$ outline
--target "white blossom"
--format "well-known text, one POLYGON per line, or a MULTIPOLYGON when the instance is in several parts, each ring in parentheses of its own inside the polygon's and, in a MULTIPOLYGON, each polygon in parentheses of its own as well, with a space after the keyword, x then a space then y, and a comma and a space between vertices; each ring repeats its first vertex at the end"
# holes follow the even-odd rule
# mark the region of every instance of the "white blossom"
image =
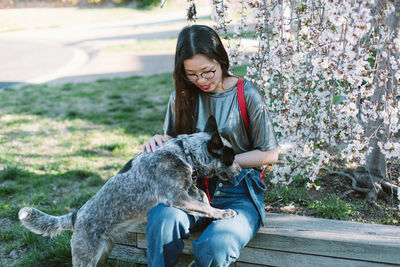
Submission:
MULTIPOLYGON (((400 52, 400 35, 390 43, 390 32, 384 19, 377 21, 376 13, 371 13, 371 6, 376 4, 374 0, 341 1, 343 0, 319 1, 320 7, 310 0, 300 1, 285 0, 277 1, 251 0, 231 1, 235 11, 239 16, 232 20, 228 17, 231 3, 227 0, 211 0, 214 9, 213 14, 216 29, 220 32, 227 32, 228 26, 233 25, 234 39, 229 40, 229 56, 232 64, 238 64, 248 58, 250 63, 246 77, 251 80, 264 91, 268 107, 281 143, 290 143, 282 156, 284 164, 275 164, 274 169, 273 182, 284 182, 289 183, 294 175, 301 174, 315 179, 323 168, 330 165, 333 159, 342 159, 347 167, 355 168, 365 163, 367 155, 371 152, 370 141, 377 136, 366 136, 364 127, 368 122, 381 120, 387 131, 392 133, 387 142, 378 145, 387 158, 400 158, 400 144, 393 139, 393 134, 400 130, 399 119, 399 102, 395 97, 400 95, 400 86, 394 86, 393 78, 400 82, 400 60, 394 55, 400 52), (255 33, 254 41, 258 42, 258 51, 250 53, 244 50, 241 37, 249 28, 253 24, 255 33), (378 102, 372 100, 377 88, 385 89, 388 85, 392 86, 393 95, 383 95, 378 102), (379 68, 382 61, 387 63, 388 68, 379 68)), ((385 3, 383 18, 388 17, 395 10, 391 1, 385 3)))

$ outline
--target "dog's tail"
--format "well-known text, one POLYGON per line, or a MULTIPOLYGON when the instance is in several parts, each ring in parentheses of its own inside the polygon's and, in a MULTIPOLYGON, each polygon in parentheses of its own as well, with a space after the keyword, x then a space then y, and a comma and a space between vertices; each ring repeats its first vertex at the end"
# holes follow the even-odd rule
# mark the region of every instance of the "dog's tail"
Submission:
POLYGON ((24 207, 19 211, 18 216, 23 225, 34 233, 46 236, 55 236, 64 230, 73 230, 76 217, 76 212, 72 212, 68 214, 61 216, 52 216, 31 207, 24 207))

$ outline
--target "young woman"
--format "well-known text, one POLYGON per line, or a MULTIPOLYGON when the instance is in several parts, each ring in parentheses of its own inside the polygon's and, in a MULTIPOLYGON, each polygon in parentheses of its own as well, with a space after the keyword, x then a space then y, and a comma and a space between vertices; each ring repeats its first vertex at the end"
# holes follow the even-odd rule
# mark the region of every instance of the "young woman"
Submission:
MULTIPOLYGON (((209 116, 215 115, 220 134, 231 143, 236 154, 235 159, 243 169, 239 175, 228 181, 207 180, 212 206, 222 209, 230 208, 238 213, 232 218, 212 221, 205 229, 198 240, 193 241, 194 259, 192 266, 227 266, 238 258, 240 251, 252 238, 263 224, 265 213, 263 198, 265 186, 261 180, 257 167, 276 162, 278 158, 277 143, 271 120, 259 89, 249 81, 244 81, 244 94, 249 121, 249 130, 247 130, 240 112, 237 94, 238 78, 228 73, 229 61, 227 53, 217 33, 208 26, 195 25, 182 29, 179 35, 176 49, 174 74, 175 90, 171 95, 164 124, 164 135, 154 135, 141 149, 149 154, 164 142, 181 134, 187 134, 202 131, 209 116)), ((160 204, 152 209, 148 215, 147 233, 148 261, 149 266, 174 266, 183 247, 183 239, 188 237, 194 224, 202 223, 203 219, 189 215, 181 210, 160 204)))

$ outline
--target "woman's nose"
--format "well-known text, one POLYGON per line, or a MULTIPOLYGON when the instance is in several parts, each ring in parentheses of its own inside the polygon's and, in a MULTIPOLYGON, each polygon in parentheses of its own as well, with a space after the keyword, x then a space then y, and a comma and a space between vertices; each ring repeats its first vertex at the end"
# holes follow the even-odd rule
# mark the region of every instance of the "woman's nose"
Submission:
POLYGON ((207 79, 202 77, 200 74, 198 77, 198 80, 196 80, 200 83, 207 81, 207 79))

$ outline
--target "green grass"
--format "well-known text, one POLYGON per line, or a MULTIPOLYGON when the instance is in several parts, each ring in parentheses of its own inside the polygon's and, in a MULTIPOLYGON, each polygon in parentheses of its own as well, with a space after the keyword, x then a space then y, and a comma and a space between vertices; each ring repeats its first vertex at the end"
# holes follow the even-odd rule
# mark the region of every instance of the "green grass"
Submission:
POLYGON ((306 187, 301 185, 281 185, 269 184, 269 187, 265 195, 265 204, 280 208, 278 208, 280 212, 284 212, 300 214, 317 217, 328 219, 343 220, 349 220, 362 221, 359 212, 362 208, 359 203, 353 203, 344 201, 334 194, 320 196, 316 197, 312 195, 306 187))
MULTIPOLYGON (((70 266, 71 260, 69 242, 71 233, 66 232, 52 239, 35 235, 22 227, 18 221, 18 210, 25 206, 32 206, 55 215, 60 215, 78 209, 111 177, 131 158, 141 150, 141 145, 156 133, 161 133, 164 116, 169 95, 173 88, 172 74, 168 73, 146 77, 134 77, 122 79, 102 80, 93 83, 67 84, 55 86, 38 85, 26 86, 19 89, 7 89, 0 91, 0 225, 0 266, 11 266, 14 262, 8 255, 16 250, 19 255, 17 266, 70 266)), ((359 213, 366 207, 361 203, 348 203, 328 194, 322 198, 311 197, 306 187, 307 179, 299 175, 290 186, 269 184, 265 196, 265 202, 269 205, 294 207, 298 210, 305 210, 304 214, 337 219, 357 219, 359 213)), ((380 223, 398 224, 398 215, 384 217, 380 223)), ((246 66, 235 67, 235 75, 243 76, 246 72, 246 66)))
POLYGON ((282 184, 272 184, 266 178, 267 189, 264 196, 264 200, 268 211, 275 212, 296 214, 338 220, 348 220, 352 221, 374 223, 394 225, 400 225, 400 213, 397 208, 397 204, 391 203, 388 201, 380 201, 376 204, 370 201, 365 201, 362 195, 351 194, 343 198, 343 192, 349 189, 344 185, 339 191, 332 186, 331 183, 327 183, 327 177, 321 177, 313 183, 309 184, 310 180, 300 175, 293 179, 292 183, 288 185, 282 184))
POLYGON ((352 210, 352 206, 334 195, 330 195, 330 196, 325 198, 321 200, 317 200, 312 203, 308 205, 309 210, 309 214, 315 216, 329 219, 344 220, 348 219, 350 214, 352 210))
MULTIPOLYGON (((18 210, 25 206, 32 206, 55 215, 61 215, 78 209, 111 177, 121 169, 124 164, 141 150, 141 145, 153 135, 161 132, 169 95, 174 88, 172 74, 168 73, 147 77, 135 77, 76 84, 68 83, 56 86, 38 85, 27 86, 17 89, 7 89, 0 91, 0 223, 5 225, 0 230, 0 245, 5 251, 0 250, 0 266, 12 265, 13 260, 8 256, 10 252, 17 251, 21 255, 17 266, 69 266, 70 262, 69 240, 70 234, 66 233, 52 239, 35 235, 20 226, 18 219, 18 210)), ((241 67, 235 70, 239 74, 247 68, 241 67)))
POLYGON ((69 233, 51 239, 34 235, 19 226, 17 215, 20 208, 24 206, 33 206, 55 215, 62 214, 78 209, 84 203, 113 175, 131 158, 141 150, 141 145, 154 134, 162 132, 163 120, 169 95, 173 88, 172 73, 145 77, 133 77, 124 79, 102 80, 93 83, 67 84, 56 86, 38 85, 0 91, 0 220, 7 223, 0 231, 0 245, 5 248, 4 255, 0 255, 0 265, 8 266, 13 262, 7 255, 12 251, 23 251, 17 266, 70 266, 69 233))

